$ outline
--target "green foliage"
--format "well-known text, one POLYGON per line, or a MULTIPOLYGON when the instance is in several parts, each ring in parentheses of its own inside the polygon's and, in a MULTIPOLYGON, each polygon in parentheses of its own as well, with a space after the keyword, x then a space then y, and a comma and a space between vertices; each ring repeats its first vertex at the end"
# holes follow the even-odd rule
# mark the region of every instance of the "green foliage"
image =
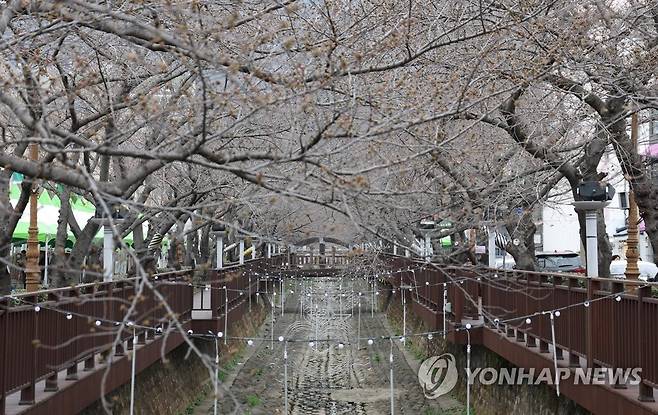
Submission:
POLYGON ((246 402, 249 407, 255 407, 260 405, 261 403, 261 401, 259 397, 255 395, 251 394, 246 397, 246 402))

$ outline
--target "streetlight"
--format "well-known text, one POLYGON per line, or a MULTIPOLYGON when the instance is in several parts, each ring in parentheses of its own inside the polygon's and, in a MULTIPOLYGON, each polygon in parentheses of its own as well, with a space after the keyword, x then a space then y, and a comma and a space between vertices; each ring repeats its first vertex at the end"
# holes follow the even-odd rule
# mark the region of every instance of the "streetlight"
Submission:
MULTIPOLYGON (((627 238, 626 244, 627 248, 626 252, 627 266, 625 272, 626 278, 630 280, 637 280, 640 274, 638 266, 639 252, 639 230, 638 226, 639 218, 637 205, 635 197, 635 193, 631 186, 629 194, 627 238)), ((631 139, 634 149, 637 149, 638 131, 638 121, 637 114, 633 114, 631 126, 631 139)))
MULTIPOLYGON (((30 197, 30 224, 28 230, 28 236, 25 269, 26 279, 26 291, 33 292, 38 290, 40 282, 39 256, 38 227, 37 217, 38 213, 38 189, 35 182, 37 178, 33 178, 33 180, 30 197)), ((37 143, 29 143, 29 156, 31 161, 38 162, 38 147, 37 143)))
POLYGON ((103 250, 103 282, 111 282, 114 274, 114 252, 115 250, 114 235, 112 224, 117 225, 123 222, 124 217, 121 206, 117 204, 110 207, 109 217, 104 211, 100 216, 98 210, 96 218, 92 219, 100 224, 104 227, 103 250))
POLYGON ((225 226, 222 224, 215 224, 212 226, 212 230, 215 236, 216 240, 216 265, 217 269, 223 269, 223 261, 224 241, 226 234, 225 226))
MULTIPOLYGON (((576 211, 584 211, 586 216, 586 253, 588 282, 587 287, 587 300, 591 302, 593 298, 593 290, 592 277, 598 277, 598 244, 597 227, 598 211, 602 209, 609 204, 615 193, 614 188, 609 184, 598 181, 589 181, 580 183, 577 189, 577 195, 582 199, 573 203, 576 211)), ((593 367, 593 346, 592 342, 593 332, 593 318, 591 307, 587 307, 586 312, 587 325, 586 326, 586 341, 587 367, 593 367)))

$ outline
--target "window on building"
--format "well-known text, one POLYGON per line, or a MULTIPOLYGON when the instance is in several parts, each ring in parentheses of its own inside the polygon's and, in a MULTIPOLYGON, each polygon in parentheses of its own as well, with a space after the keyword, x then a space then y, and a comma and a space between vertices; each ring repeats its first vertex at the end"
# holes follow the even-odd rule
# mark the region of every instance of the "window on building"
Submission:
POLYGON ((628 196, 626 192, 620 192, 618 193, 619 197, 619 202, 620 208, 624 209, 628 209, 629 205, 628 198, 628 196))

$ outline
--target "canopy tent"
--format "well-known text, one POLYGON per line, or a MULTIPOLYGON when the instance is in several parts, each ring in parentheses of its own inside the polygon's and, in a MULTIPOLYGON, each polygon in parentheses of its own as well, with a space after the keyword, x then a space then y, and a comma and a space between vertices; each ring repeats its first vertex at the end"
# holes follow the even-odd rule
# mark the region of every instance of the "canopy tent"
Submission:
MULTIPOLYGON (((52 239, 56 236, 59 214, 61 203, 58 197, 45 190, 40 193, 38 200, 37 214, 38 234, 38 240, 43 243, 52 239)), ((95 206, 88 201, 80 197, 71 197, 70 203, 72 212, 77 222, 83 227, 95 215, 95 206)), ((27 241, 29 233, 30 215, 28 206, 24 211, 12 236, 13 242, 27 241)), ((10 186, 10 201, 14 206, 20 197, 21 191, 18 183, 12 182, 10 186)), ((67 237, 68 245, 75 241, 75 237, 69 228, 67 237)), ((127 243, 132 243, 133 239, 132 232, 122 239, 127 243)), ((103 231, 101 228, 94 238, 96 240, 102 240, 103 236, 103 231)))

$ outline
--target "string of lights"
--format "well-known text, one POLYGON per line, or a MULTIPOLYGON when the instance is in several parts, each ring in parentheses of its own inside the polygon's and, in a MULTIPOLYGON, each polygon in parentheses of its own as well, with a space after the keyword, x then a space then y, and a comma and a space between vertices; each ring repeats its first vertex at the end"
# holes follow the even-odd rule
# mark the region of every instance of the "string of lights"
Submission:
MULTIPOLYGON (((166 323, 154 327, 136 323, 128 320, 119 321, 68 310, 63 310, 47 304, 33 302, 21 297, 15 298, 28 306, 32 306, 36 314, 42 310, 50 310, 64 315, 67 320, 72 320, 74 316, 90 320, 97 328, 105 325, 109 327, 121 327, 122 325, 131 329, 139 329, 162 333, 166 323)), ((531 324, 533 318, 548 315, 560 316, 563 311, 577 307, 589 307, 594 303, 613 298, 617 303, 621 302, 622 294, 629 294, 633 291, 651 286, 649 283, 632 287, 622 292, 611 293, 593 299, 567 305, 548 310, 537 311, 529 314, 502 319, 496 317, 489 320, 497 327, 502 324, 506 324, 525 319, 525 324, 531 324)), ((417 333, 410 333, 403 335, 384 335, 352 338, 357 342, 364 340, 369 344, 376 339, 381 340, 400 340, 404 342, 406 338, 415 337, 426 337, 431 340, 435 335, 445 335, 449 333, 471 330, 486 326, 486 322, 482 321, 475 324, 469 323, 446 330, 436 330, 417 333)), ((351 344, 343 339, 329 338, 319 339, 309 338, 299 339, 280 336, 279 341, 315 343, 334 343, 351 344)), ((225 337, 224 341, 252 341, 270 341, 270 338, 227 336, 222 332, 218 332, 216 337, 225 337)), ((186 335, 197 337, 214 337, 216 334, 195 333, 189 329, 186 335)))

